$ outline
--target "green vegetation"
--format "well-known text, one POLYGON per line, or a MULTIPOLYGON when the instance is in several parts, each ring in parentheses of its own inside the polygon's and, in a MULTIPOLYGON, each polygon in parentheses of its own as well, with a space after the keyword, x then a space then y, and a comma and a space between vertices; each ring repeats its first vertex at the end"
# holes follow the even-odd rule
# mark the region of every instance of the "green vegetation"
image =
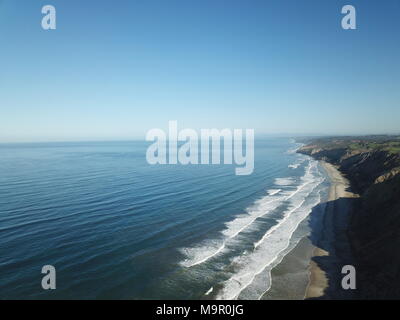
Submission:
POLYGON ((392 154, 400 154, 400 136, 376 135, 378 136, 342 137, 326 137, 314 139, 308 139, 307 143, 316 147, 322 148, 326 150, 339 149, 346 149, 351 152, 363 152, 382 151, 386 151, 392 154))

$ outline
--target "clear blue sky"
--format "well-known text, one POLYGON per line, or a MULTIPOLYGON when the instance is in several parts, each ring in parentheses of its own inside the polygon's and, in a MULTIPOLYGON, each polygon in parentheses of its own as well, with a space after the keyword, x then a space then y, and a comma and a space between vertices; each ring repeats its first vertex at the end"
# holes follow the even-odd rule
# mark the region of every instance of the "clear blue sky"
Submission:
POLYGON ((166 128, 168 120, 178 120, 179 128, 254 128, 256 133, 335 134, 392 133, 400 132, 400 1, 396 0, 228 0, 117 0, 113 1, 87 0, 0 0, 0 142, 23 141, 90 140, 143 138, 147 130, 155 127, 166 128), (352 32, 341 29, 341 7, 350 3, 357 8, 358 29, 352 32), (48 3, 57 8, 57 31, 44 31, 41 27, 41 7, 48 3))

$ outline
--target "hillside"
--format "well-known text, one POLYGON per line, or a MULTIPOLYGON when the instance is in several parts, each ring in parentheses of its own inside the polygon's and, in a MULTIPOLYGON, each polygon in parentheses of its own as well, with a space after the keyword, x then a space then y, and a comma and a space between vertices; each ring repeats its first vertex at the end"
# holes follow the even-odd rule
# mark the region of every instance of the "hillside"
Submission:
POLYGON ((319 160, 324 160, 333 164, 350 180, 352 190, 360 195, 348 227, 348 234, 357 265, 358 298, 400 298, 400 232, 400 137, 394 136, 368 136, 366 137, 346 137, 313 139, 297 151, 300 153, 307 154, 319 160))

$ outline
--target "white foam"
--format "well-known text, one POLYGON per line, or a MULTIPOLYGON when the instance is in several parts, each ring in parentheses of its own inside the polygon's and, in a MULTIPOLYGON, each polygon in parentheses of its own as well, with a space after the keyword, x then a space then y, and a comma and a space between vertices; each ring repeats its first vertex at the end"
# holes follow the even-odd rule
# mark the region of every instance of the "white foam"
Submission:
POLYGON ((213 287, 212 287, 204 294, 207 295, 208 295, 213 292, 213 287))
POLYGON ((280 192, 281 191, 283 190, 280 189, 271 189, 267 191, 270 196, 272 196, 280 192))
POLYGON ((292 213, 298 209, 304 204, 305 200, 305 198, 299 205, 285 212, 284 218, 279 221, 280 222, 268 230, 260 240, 255 243, 254 244, 254 248, 257 249, 257 247, 265 241, 274 231, 280 227, 282 223, 283 223, 289 218, 291 213, 292 213))
POLYGON ((239 297, 242 299, 259 299, 269 289, 270 283, 270 271, 272 265, 283 251, 287 249, 290 243, 290 239, 300 223, 306 218, 313 208, 320 200, 319 196, 311 201, 306 201, 306 199, 324 179, 320 178, 316 179, 312 174, 313 182, 303 185, 303 189, 291 197, 291 205, 286 211, 282 219, 273 228, 268 230, 261 239, 254 244, 254 251, 235 258, 232 263, 236 271, 232 277, 223 283, 223 288, 218 292, 217 299, 235 299, 239 297), (261 277, 263 281, 253 281, 261 277))
POLYGON ((268 241, 263 241, 260 246, 252 254, 244 256, 238 257, 235 262, 237 266, 238 270, 235 275, 228 280, 223 285, 223 289, 217 294, 217 299, 237 299, 242 292, 247 289, 246 296, 240 298, 245 299, 259 299, 270 289, 270 267, 276 260, 281 252, 285 250, 289 245, 291 236, 299 225, 307 216, 311 210, 311 206, 306 210, 299 210, 296 216, 293 216, 291 220, 287 220, 268 237, 268 241), (268 272, 268 281, 264 281, 264 285, 260 283, 253 284, 254 279, 265 271, 268 272), (253 285, 253 290, 249 290, 250 285, 253 285))
POLYGON ((287 154, 291 154, 296 153, 298 149, 304 145, 303 143, 295 143, 295 147, 292 148, 286 151, 287 154))
POLYGON ((181 252, 185 254, 187 258, 180 263, 183 266, 188 267, 192 267, 203 263, 223 252, 226 247, 226 243, 251 226, 257 219, 266 215, 275 209, 285 201, 292 199, 294 197, 313 181, 314 177, 311 173, 311 170, 316 167, 316 162, 311 160, 302 179, 303 183, 297 187, 295 191, 289 191, 281 192, 280 196, 272 195, 268 195, 256 201, 253 206, 247 209, 246 213, 235 217, 235 219, 225 224, 226 228, 221 233, 223 237, 221 240, 208 240, 195 247, 181 249, 181 252))
POLYGON ((296 161, 292 164, 288 165, 289 168, 297 169, 306 159, 303 155, 299 154, 299 157, 297 161, 296 161))
POLYGON ((225 248, 225 242, 223 241, 222 243, 216 244, 215 241, 206 241, 208 242, 198 247, 188 248, 181 249, 181 252, 185 254, 188 257, 180 264, 186 267, 191 267, 203 263, 208 260, 217 255, 225 248))
POLYGON ((275 184, 281 186, 291 185, 294 184, 295 180, 293 179, 295 178, 289 177, 285 178, 276 178, 275 180, 275 184))

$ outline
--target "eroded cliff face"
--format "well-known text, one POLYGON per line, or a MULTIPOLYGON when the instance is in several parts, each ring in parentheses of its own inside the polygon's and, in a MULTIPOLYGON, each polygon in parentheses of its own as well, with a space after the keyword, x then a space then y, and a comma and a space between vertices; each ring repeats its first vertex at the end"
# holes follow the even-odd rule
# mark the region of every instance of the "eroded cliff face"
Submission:
POLYGON ((400 159, 399 155, 390 153, 386 151, 370 151, 364 152, 361 150, 350 150, 343 148, 324 149, 312 145, 303 147, 298 150, 299 153, 308 154, 316 159, 323 160, 338 166, 339 170, 346 175, 350 181, 355 192, 362 194, 370 187, 374 184, 389 180, 400 172, 400 159))
POLYGON ((307 154, 319 160, 324 160, 333 164, 348 178, 351 184, 352 191, 358 193, 361 197, 357 200, 348 230, 348 234, 356 261, 357 281, 359 298, 384 299, 400 299, 400 158, 399 154, 378 150, 369 151, 359 150, 353 150, 349 148, 325 148, 311 144, 298 149, 299 153, 307 154))

